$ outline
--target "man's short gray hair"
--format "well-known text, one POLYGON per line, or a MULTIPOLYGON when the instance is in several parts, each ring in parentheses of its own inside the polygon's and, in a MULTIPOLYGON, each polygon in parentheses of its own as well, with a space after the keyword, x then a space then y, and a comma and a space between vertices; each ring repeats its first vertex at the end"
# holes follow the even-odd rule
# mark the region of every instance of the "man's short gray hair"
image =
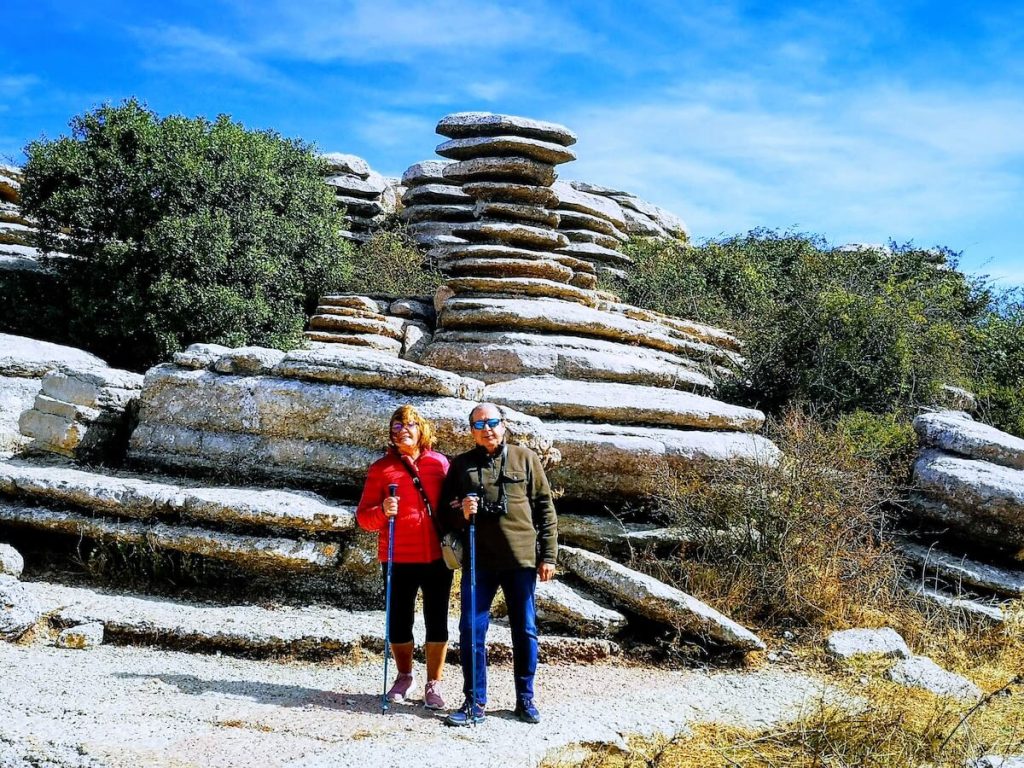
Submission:
POLYGON ((468 421, 472 424, 474 413, 482 408, 493 408, 498 412, 502 419, 504 419, 504 415, 501 409, 497 404, 490 402, 481 402, 473 407, 469 415, 468 421))

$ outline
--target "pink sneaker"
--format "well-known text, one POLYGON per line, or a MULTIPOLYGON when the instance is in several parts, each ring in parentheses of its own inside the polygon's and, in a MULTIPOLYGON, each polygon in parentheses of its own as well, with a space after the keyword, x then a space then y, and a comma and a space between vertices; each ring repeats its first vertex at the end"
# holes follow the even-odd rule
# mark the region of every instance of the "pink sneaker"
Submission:
POLYGON ((398 703, 406 700, 409 692, 416 682, 413 673, 399 673, 396 678, 392 686, 386 694, 388 701, 398 703))
POLYGON ((444 709, 446 707, 441 691, 441 680, 431 680, 426 683, 424 694, 424 705, 427 709, 436 710, 444 709))

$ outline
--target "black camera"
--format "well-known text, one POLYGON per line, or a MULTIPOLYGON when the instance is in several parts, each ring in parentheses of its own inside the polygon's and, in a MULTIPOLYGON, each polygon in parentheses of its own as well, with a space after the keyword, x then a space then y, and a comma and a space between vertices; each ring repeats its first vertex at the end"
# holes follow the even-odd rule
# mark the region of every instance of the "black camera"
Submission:
POLYGON ((507 514, 507 506, 503 494, 501 498, 495 501, 491 501, 481 497, 478 504, 478 514, 488 516, 499 517, 507 514))

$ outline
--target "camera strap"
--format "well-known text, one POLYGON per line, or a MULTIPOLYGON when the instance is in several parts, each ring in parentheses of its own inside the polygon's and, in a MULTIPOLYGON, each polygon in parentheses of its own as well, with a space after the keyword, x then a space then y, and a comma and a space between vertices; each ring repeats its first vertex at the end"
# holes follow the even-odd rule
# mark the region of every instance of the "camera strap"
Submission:
POLYGON ((433 514, 433 510, 425 490, 422 485, 417 471, 412 460, 400 455, 399 459, 403 466, 410 475, 414 484, 422 499, 428 514, 432 522, 439 541, 443 539, 445 533, 441 526, 441 522, 437 516, 433 514))

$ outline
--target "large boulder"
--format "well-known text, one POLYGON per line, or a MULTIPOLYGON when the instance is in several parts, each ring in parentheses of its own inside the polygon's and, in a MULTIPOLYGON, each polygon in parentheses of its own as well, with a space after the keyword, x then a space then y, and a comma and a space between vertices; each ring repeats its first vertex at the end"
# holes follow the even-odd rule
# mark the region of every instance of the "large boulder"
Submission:
POLYGON ((913 423, 922 445, 970 458, 977 459, 1012 468, 1024 470, 1024 440, 985 424, 975 421, 966 413, 954 411, 921 414, 915 418, 913 423))
POLYGON ((986 461, 967 459, 933 450, 924 450, 914 464, 913 477, 916 486, 923 495, 914 506, 916 512, 922 516, 969 531, 972 537, 1015 547, 1024 547, 1024 471, 986 461))

